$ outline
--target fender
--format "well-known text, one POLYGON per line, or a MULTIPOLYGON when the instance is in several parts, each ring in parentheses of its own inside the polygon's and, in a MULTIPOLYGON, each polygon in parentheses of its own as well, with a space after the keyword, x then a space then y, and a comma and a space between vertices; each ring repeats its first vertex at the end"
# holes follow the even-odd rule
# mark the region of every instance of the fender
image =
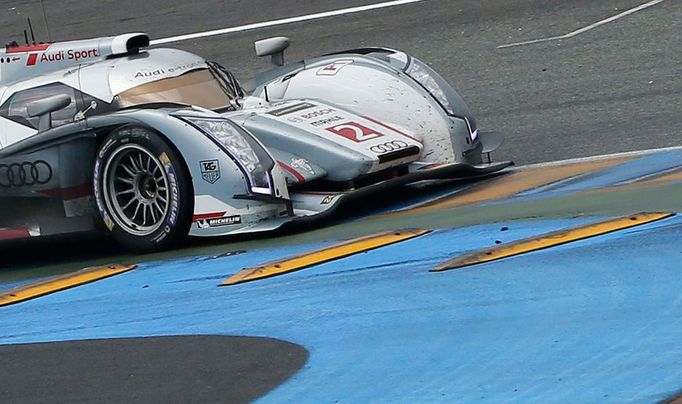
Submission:
POLYGON ((465 121, 455 117, 448 116, 431 95, 397 67, 373 57, 353 54, 322 57, 305 62, 305 68, 299 71, 294 76, 287 75, 265 84, 255 90, 255 95, 263 97, 267 94, 280 94, 283 100, 306 99, 315 99, 333 103, 362 116, 367 116, 405 129, 411 133, 417 134, 424 142, 424 151, 421 158, 424 162, 441 163, 467 162, 473 164, 479 162, 463 154, 466 150, 475 148, 470 139, 471 135, 465 121), (330 91, 331 88, 344 89, 337 91, 330 91), (282 91, 281 86, 287 87, 282 91))
MULTIPOLYGON (((145 126, 153 129, 166 138, 184 160, 192 181, 192 188, 195 196, 194 211, 195 222, 190 229, 190 235, 205 236, 227 234, 267 219, 279 217, 288 211, 286 200, 288 193, 285 176, 279 167, 274 167, 272 171, 273 179, 282 199, 270 198, 261 198, 257 200, 247 197, 250 193, 245 176, 234 160, 205 134, 183 120, 170 114, 179 112, 160 109, 132 109, 111 114, 91 116, 86 119, 57 127, 18 142, 0 150, 0 158, 6 158, 49 150, 60 145, 73 145, 80 148, 84 147, 83 140, 92 146, 88 148, 95 149, 103 137, 117 127, 130 124, 145 126), (220 222, 221 226, 200 226, 200 220, 219 214, 223 217, 240 218, 220 222)), ((61 172, 91 173, 94 165, 95 153, 89 153, 87 158, 73 159, 63 162, 61 172), (75 167, 65 167, 64 164, 75 164, 75 167)))
POLYGON ((251 226, 264 220, 279 217, 288 211, 286 200, 288 194, 285 183, 285 176, 277 166, 272 171, 276 186, 283 198, 263 198, 249 197, 250 193, 245 176, 235 161, 205 134, 173 114, 181 115, 183 110, 172 110, 132 109, 108 115, 95 116, 87 119, 88 126, 93 130, 108 129, 126 124, 140 124, 155 130, 169 141, 182 157, 191 176, 194 195, 194 220, 189 234, 195 236, 210 236, 227 234, 251 226))

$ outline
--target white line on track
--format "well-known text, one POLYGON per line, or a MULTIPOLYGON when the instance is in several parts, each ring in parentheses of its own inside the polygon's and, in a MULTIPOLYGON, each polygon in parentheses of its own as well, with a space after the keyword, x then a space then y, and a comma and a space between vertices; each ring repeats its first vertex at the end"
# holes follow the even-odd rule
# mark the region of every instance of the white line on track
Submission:
POLYGON ((395 0, 385 2, 323 12, 294 17, 249 24, 245 25, 200 32, 152 40, 150 45, 155 45, 181 41, 205 37, 220 35, 282 25, 312 20, 337 16, 374 10, 422 2, 429 0, 395 0))
POLYGON ((579 29, 563 35, 549 37, 526 41, 511 43, 497 46, 498 49, 520 46, 544 42, 566 39, 576 36, 600 26, 614 21, 626 16, 645 9, 665 1, 666 0, 653 0, 613 16, 579 29))
MULTIPOLYGON (((227 28, 219 29, 152 40, 150 45, 154 45, 225 34, 306 21, 342 15, 428 1, 429 0, 397 0, 385 2, 329 11, 282 19, 262 22, 227 28)), ((666 0, 654 0, 564 35, 497 46, 503 48, 561 39, 569 38, 655 5, 666 0)), ((637 151, 600 155, 524 165, 516 168, 543 167, 573 163, 594 161, 612 158, 638 156, 664 151, 681 150, 682 146, 660 148, 637 151)))

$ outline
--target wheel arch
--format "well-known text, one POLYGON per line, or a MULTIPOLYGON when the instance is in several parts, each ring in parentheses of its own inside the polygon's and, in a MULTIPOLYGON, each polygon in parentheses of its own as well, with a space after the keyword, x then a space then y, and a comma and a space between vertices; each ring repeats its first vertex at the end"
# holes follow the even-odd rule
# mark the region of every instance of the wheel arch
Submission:
POLYGON ((189 234, 194 210, 194 190, 191 175, 183 156, 163 132, 148 125, 142 125, 136 122, 102 128, 95 139, 98 144, 93 169, 93 189, 98 210, 105 225, 116 239, 122 244, 137 250, 152 251, 174 245, 182 240, 189 234), (138 210, 141 206, 142 216, 138 217, 138 210), (135 211, 127 210, 131 203, 135 211), (134 156, 129 160, 125 160, 128 155, 134 156), (127 166, 125 172, 120 168, 127 166))
POLYGON ((113 132, 128 127, 142 127, 152 131, 163 139, 178 157, 180 161, 190 178, 192 196, 195 195, 195 187, 191 169, 187 163, 185 155, 181 151, 171 137, 167 136, 166 133, 143 121, 135 120, 129 120, 105 126, 95 130, 95 149, 99 151, 105 139, 113 132))
POLYGON ((189 123, 172 115, 166 110, 145 109, 123 110, 113 114, 91 117, 93 130, 103 132, 97 135, 99 143, 109 133, 116 128, 128 125, 138 125, 151 129, 165 140, 181 161, 188 174, 188 179, 192 184, 193 204, 194 214, 202 214, 214 208, 199 201, 208 198, 217 201, 222 205, 231 206, 235 209, 241 209, 245 206, 259 204, 252 201, 241 199, 235 199, 235 195, 245 195, 249 193, 248 181, 232 156, 225 152, 211 138, 189 123), (202 162, 217 160, 219 164, 219 173, 217 178, 212 178, 208 175, 204 175, 202 162))

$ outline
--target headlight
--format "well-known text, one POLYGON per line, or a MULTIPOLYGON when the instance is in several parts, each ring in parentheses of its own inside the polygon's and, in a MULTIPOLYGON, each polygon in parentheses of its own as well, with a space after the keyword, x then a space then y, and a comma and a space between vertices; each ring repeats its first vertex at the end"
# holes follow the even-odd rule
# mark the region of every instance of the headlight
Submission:
POLYGON ((469 132, 470 141, 474 142, 478 136, 476 122, 464 101, 454 88, 440 75, 423 62, 416 58, 410 56, 410 61, 408 66, 404 71, 433 97, 448 115, 465 121, 469 132))
POLYGON ((467 119, 471 125, 471 131, 476 129, 475 122, 466 104, 462 98, 457 92, 443 77, 417 58, 411 57, 410 62, 405 72, 431 94, 434 99, 438 102, 449 115, 461 118, 467 119))
POLYGON ((220 120, 204 120, 190 119, 193 123, 207 133, 213 136, 229 149, 233 154, 244 166, 250 172, 254 172, 260 164, 259 160, 254 151, 244 138, 231 124, 226 121, 220 120))
POLYGON ((272 167, 274 163, 267 153, 260 144, 247 133, 232 122, 226 119, 216 119, 189 117, 182 117, 212 137, 227 149, 231 155, 246 172, 251 184, 252 191, 259 193, 270 193, 270 182, 268 172, 272 167))
POLYGON ((441 105, 450 115, 455 115, 445 94, 445 93, 438 83, 430 68, 421 62, 414 58, 412 58, 412 62, 405 72, 411 77, 425 88, 441 105))

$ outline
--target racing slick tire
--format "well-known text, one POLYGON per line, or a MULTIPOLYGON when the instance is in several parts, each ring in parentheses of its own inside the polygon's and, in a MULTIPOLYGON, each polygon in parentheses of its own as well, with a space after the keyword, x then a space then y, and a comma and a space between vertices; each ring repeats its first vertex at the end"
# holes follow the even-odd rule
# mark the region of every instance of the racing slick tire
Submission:
POLYGON ((142 126, 130 125, 118 128, 108 135, 101 144, 95 160, 93 185, 97 207, 105 226, 116 240, 125 247, 140 251, 153 251, 168 248, 186 238, 190 228, 193 209, 193 191, 190 177, 184 162, 164 138, 153 130, 142 126))

